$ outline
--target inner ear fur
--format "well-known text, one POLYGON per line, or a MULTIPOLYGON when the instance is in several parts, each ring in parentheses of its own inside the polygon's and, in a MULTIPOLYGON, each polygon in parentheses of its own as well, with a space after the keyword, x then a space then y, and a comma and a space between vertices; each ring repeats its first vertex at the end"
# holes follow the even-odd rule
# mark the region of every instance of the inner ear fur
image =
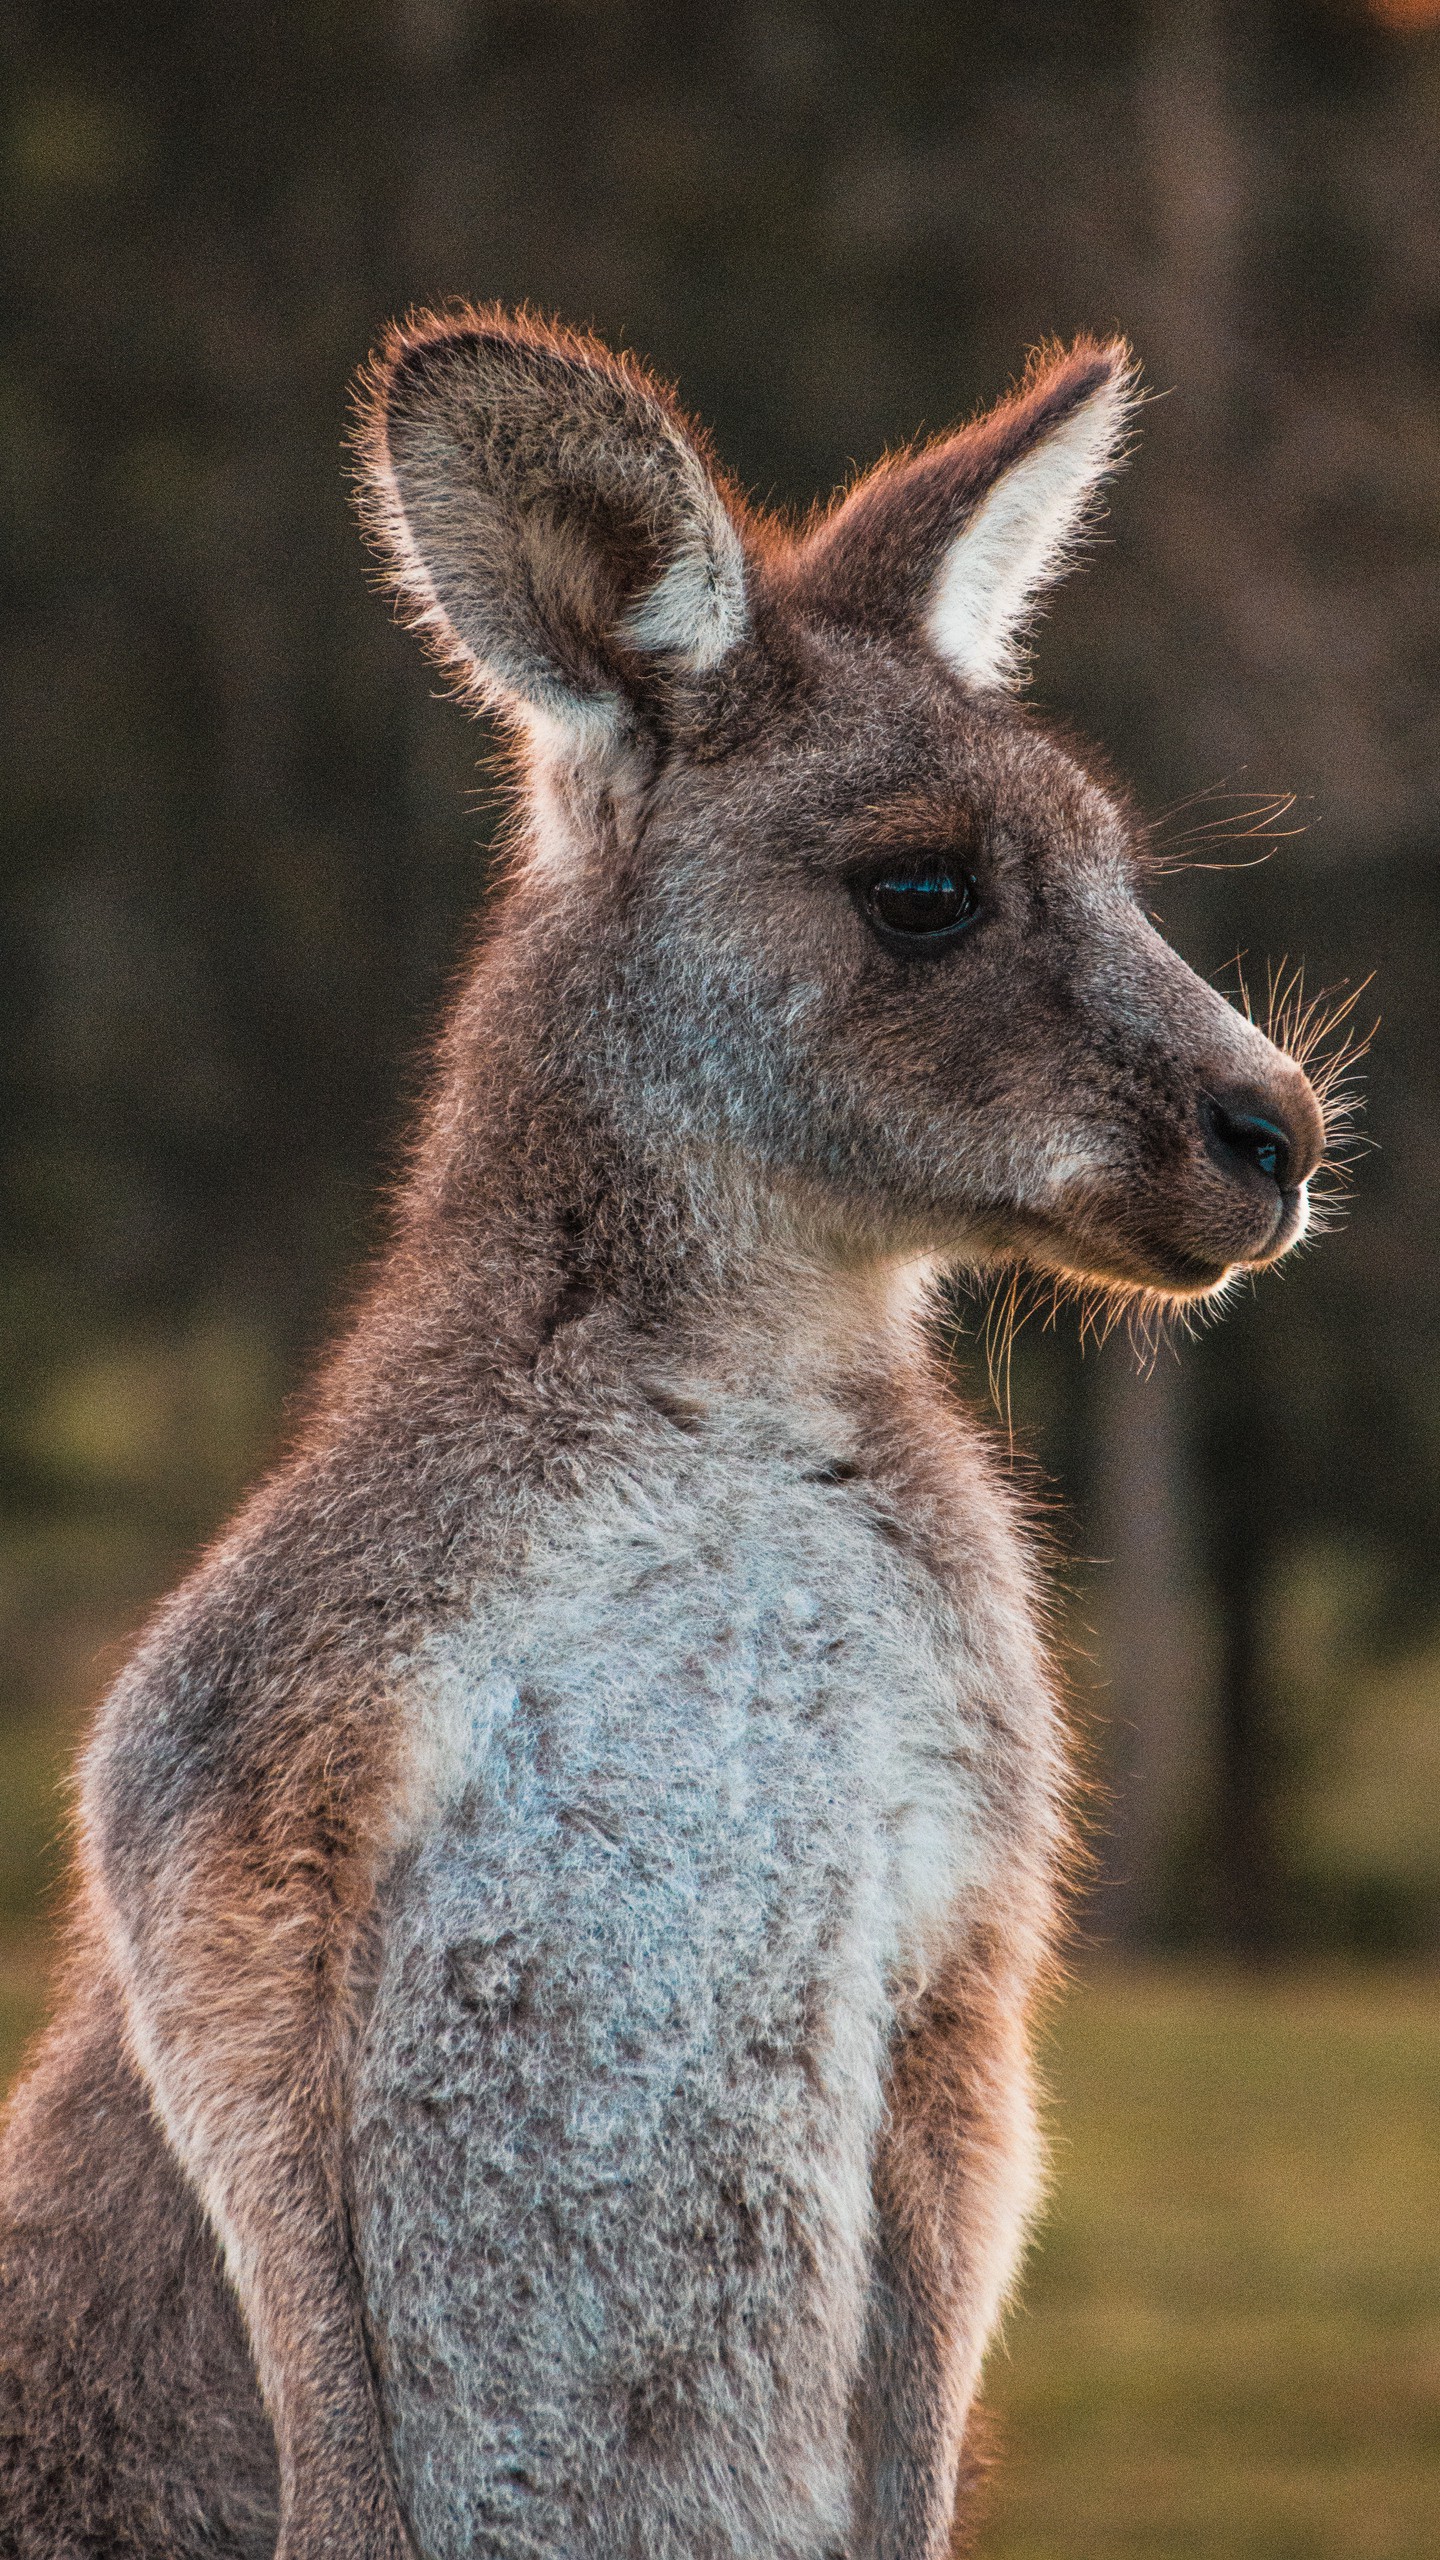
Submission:
POLYGON ((407 619, 471 700, 582 735, 614 730, 650 672, 699 677, 718 665, 746 629, 745 565, 739 530, 700 439, 662 387, 630 358, 522 314, 470 309, 393 325, 360 384, 358 437, 361 509, 407 619))
POLYGON ((1070 565, 1103 476, 1123 458, 1136 399, 1134 360, 1125 342, 1082 339, 1068 349, 1045 347, 1033 353, 1020 388, 988 413, 928 446, 888 457, 833 507, 792 553, 788 580, 805 609, 821 618, 897 640, 917 639, 935 650, 957 673, 982 687, 1012 682, 1021 669, 1020 639, 1040 592, 1070 565))

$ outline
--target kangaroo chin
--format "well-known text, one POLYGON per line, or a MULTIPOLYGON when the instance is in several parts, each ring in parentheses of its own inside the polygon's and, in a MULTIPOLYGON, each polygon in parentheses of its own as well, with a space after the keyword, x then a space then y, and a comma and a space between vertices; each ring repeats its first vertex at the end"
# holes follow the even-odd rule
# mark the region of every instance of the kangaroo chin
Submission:
POLYGON ((66 1996, 9 2114, 0 2173, 0 2507, 14 2560, 106 2551, 187 2560, 523 2560, 942 2560, 971 2499, 974 2394, 1038 2193, 1027 2020, 1050 1955, 1066 1851, 1067 1767, 1023 1524, 983 1435, 935 1374, 923 1321, 932 1271, 997 1258, 1182 1298, 1288 1248, 1324 1134, 1304 1076, 1170 952, 1142 912, 1132 820, 1015 701, 1024 629, 1129 433, 1131 361, 1116 343, 1048 353, 990 415, 881 466, 799 537, 744 505, 665 392, 633 360, 503 311, 459 311, 392 330, 360 390, 362 505, 399 608, 466 698, 501 716, 523 815, 489 934, 452 1011, 382 1268, 321 1376, 294 1449, 156 1619, 102 1711, 83 1769, 80 1923, 66 1996))

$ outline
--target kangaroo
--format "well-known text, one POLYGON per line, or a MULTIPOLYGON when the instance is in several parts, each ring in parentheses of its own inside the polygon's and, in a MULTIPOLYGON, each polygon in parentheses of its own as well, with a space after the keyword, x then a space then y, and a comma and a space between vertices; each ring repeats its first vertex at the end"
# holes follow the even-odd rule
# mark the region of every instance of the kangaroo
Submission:
POLYGON ((1052 1947, 1066 1852, 1067 1762, 1027 1533, 1007 1474, 943 1380, 928 1321, 939 1273, 1018 1263, 1162 1302, 1207 1296, 1301 1234, 1324 1121, 1303 1071, 1179 961, 1142 912, 1137 825, 1016 702, 1023 631, 1129 434, 1133 368, 1120 343, 1053 349, 978 423, 890 459, 798 532, 743 504, 665 392, 636 362, 525 316, 465 309, 393 328, 362 389, 364 507, 403 611, 464 694, 507 725, 519 800, 506 877, 448 1026, 384 1257, 287 1456, 153 1624, 102 1711, 83 1763, 79 1910, 60 2012, 11 2105, 0 2173, 0 2547, 15 2560, 281 2554, 281 2560, 940 2560, 968 2530, 971 2404, 1038 2195, 1027 2020, 1052 1947))

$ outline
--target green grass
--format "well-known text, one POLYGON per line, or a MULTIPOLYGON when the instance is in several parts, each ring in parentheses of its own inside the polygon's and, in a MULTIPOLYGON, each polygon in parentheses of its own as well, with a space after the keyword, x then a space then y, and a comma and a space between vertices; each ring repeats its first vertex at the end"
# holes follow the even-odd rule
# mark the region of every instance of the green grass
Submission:
POLYGON ((990 2369, 989 2396, 1001 2420, 1004 2455, 984 2550, 988 2560, 1353 2560, 1432 2560, 1440 2550, 1440 1983, 1373 1973, 1284 1973, 1260 1982, 1183 1968, 1094 1974, 1074 1991, 1058 2023, 1051 2064, 1056 2142, 1054 2203, 1020 2308, 990 2369))
MULTIPOLYGON (((1050 2051, 1056 2171, 1052 2212, 987 2387, 1003 2441, 983 2560, 1433 2560, 1440 2548, 1440 1981, 1373 1971, 1285 1972, 1260 1982, 1181 1966, 1091 1973, 1065 2002, 1050 2051)), ((19 1939, 0 1959, 0 2070, 11 2068, 40 2001, 37 1954, 19 1939)))

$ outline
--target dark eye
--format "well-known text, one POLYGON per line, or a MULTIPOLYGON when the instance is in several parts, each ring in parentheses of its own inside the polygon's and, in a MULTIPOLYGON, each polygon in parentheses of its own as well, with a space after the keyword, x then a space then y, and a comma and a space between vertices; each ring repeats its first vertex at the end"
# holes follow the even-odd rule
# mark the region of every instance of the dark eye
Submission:
POLYGON ((886 941, 922 942, 955 935, 978 913, 978 885, 969 873, 942 862, 897 865, 870 881, 863 899, 870 918, 886 941))

